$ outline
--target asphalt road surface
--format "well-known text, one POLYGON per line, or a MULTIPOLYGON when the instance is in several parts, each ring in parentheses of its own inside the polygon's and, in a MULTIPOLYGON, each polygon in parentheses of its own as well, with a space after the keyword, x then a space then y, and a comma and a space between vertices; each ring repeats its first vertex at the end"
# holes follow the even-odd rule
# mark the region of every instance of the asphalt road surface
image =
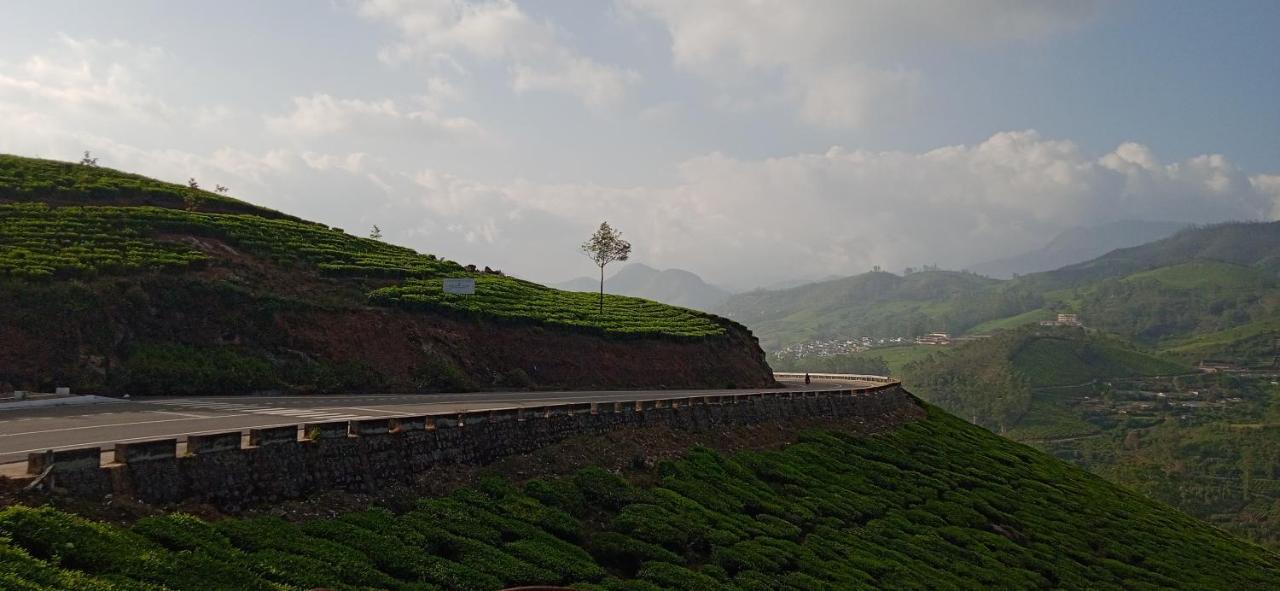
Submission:
MULTIPOLYGON (((105 451, 115 443, 179 437, 181 450, 186 435, 224 432, 254 428, 326 422, 570 403, 635 401, 693 396, 779 391, 775 389, 744 389, 740 390, 581 391, 563 392, 490 392, 455 394, 414 394, 298 396, 246 396, 151 398, 90 405, 6 410, 0 404, 0 465, 0 473, 22 474, 28 453, 100 445, 105 451)), ((878 385, 870 382, 814 382, 811 386, 787 382, 787 390, 796 391, 853 388, 878 385)))

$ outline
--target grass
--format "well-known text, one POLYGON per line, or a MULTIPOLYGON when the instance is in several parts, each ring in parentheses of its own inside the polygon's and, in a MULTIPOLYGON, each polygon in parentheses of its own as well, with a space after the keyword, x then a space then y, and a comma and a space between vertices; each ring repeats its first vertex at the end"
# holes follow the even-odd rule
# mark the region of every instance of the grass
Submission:
POLYGON ((1179 289, 1197 289, 1208 288, 1230 291, 1274 287, 1277 283, 1275 278, 1257 269, 1246 266, 1214 261, 1195 261, 1133 274, 1123 279, 1128 282, 1156 281, 1168 287, 1179 289))
POLYGON ((1073 338, 1040 337, 1027 340, 1014 350, 1012 357, 1014 368, 1028 379, 1031 387, 1047 387, 1072 385, 1097 379, 1179 374, 1189 372, 1190 368, 1180 363, 1153 356, 1124 346, 1120 343, 1097 339, 1082 340, 1073 338))
POLYGON ((927 418, 876 437, 860 438, 829 431, 803 433, 800 442, 781 450, 722 455, 698 448, 681 460, 664 463, 638 485, 593 467, 570 477, 538 479, 519 487, 497 479, 443 498, 424 499, 402 515, 376 509, 294 524, 275 518, 228 519, 211 524, 182 514, 146 518, 129 528, 97 523, 46 508, 10 507, 0 513, 0 585, 7 589, 290 590, 310 589, 492 590, 515 585, 570 584, 581 590, 952 589, 1260 589, 1280 586, 1280 557, 1029 448, 996 436, 930 407, 927 418))
POLYGON ((246 253, 291 268, 303 268, 331 278, 370 278, 400 282, 368 293, 370 303, 462 313, 475 316, 582 329, 616 335, 654 335, 695 338, 725 334, 722 322, 707 314, 635 298, 606 295, 603 315, 593 294, 560 291, 505 276, 468 271, 457 263, 374 240, 356 237, 326 226, 282 218, 268 218, 250 214, 204 213, 163 207, 70 206, 52 207, 41 202, 0 205, 0 276, 39 281, 151 272, 183 273, 209 264, 213 255, 185 240, 186 236, 221 240, 236 253, 246 253), (478 283, 475 296, 457 296, 442 293, 440 280, 447 277, 474 277, 478 283))
POLYGON ((1277 355, 1276 340, 1280 338, 1280 319, 1268 318, 1224 330, 1196 335, 1167 344, 1163 349, 1167 354, 1194 361, 1204 359, 1231 359, 1242 363, 1263 361, 1272 359, 1277 355))
POLYGON ((52 201, 102 205, 128 204, 180 207, 194 195, 206 208, 222 211, 252 213, 266 217, 288 218, 289 216, 217 193, 161 181, 104 167, 82 165, 69 162, 30 158, 0 154, 0 201, 33 202, 48 202, 52 201))
POLYGON ((1052 310, 1042 308, 1011 316, 988 321, 973 327, 966 332, 970 334, 984 334, 999 330, 1015 329, 1027 325, 1038 324, 1041 320, 1053 320, 1057 316, 1052 310))

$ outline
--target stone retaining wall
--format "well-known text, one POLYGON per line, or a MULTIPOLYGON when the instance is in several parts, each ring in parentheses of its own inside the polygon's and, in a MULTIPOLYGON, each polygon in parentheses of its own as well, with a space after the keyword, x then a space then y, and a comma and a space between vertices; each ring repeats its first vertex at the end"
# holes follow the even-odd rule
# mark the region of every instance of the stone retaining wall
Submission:
POLYGON ((368 492, 388 484, 411 481, 441 464, 483 465, 505 456, 529 452, 567 438, 643 426, 660 426, 701 431, 723 425, 755 425, 790 419, 868 417, 889 414, 915 402, 913 397, 894 383, 869 388, 806 392, 777 392, 679 398, 636 402, 575 404, 313 424, 250 430, 247 444, 242 444, 242 432, 189 436, 185 454, 177 455, 177 439, 116 444, 113 462, 101 466, 99 447, 30 454, 28 473, 46 476, 42 484, 57 492, 87 497, 123 495, 154 504, 191 500, 231 510, 255 503, 295 498, 328 489, 368 492))

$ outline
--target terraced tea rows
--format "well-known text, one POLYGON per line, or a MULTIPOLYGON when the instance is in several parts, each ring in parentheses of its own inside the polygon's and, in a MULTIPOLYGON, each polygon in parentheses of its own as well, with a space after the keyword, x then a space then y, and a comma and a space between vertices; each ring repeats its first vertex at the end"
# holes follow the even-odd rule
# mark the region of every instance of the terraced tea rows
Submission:
POLYGON ((784 450, 721 455, 703 448, 643 475, 639 486, 603 469, 589 468, 570 477, 537 479, 519 487, 496 478, 444 498, 424 499, 402 514, 373 510, 292 524, 276 518, 225 519, 212 524, 184 514, 149 517, 128 528, 90 521, 53 510, 14 506, 0 512, 0 588, 20 590, 300 590, 304 589, 493 590, 516 585, 569 584, 584 591, 833 591, 837 589, 1267 589, 1280 587, 1280 558, 1175 511, 932 408, 928 418, 877 436, 859 438, 835 432, 811 432, 784 450))
POLYGON ((458 311, 491 317, 598 330, 609 333, 698 337, 723 334, 725 329, 708 315, 634 298, 607 296, 603 315, 598 311, 596 295, 564 292, 504 276, 469 272, 457 263, 374 240, 359 238, 318 224, 246 214, 203 213, 160 207, 52 207, 41 203, 0 204, 0 275, 38 280, 56 277, 80 277, 185 268, 205 262, 210 256, 181 239, 186 236, 219 239, 234 249, 287 266, 308 265, 331 277, 380 277, 406 280, 405 284, 372 291, 370 301, 379 304, 458 311), (438 278, 476 276, 478 284, 477 295, 467 297, 443 294, 438 278))
POLYGON ((599 295, 588 292, 566 292, 507 277, 483 276, 477 278, 476 295, 464 296, 444 293, 439 282, 411 281, 404 285, 380 289, 369 294, 372 301, 390 305, 440 307, 482 314, 505 319, 526 319, 560 325, 600 329, 611 333, 628 334, 664 334, 688 337, 698 337, 722 334, 725 330, 706 314, 638 298, 606 295, 603 315, 599 311, 599 295))

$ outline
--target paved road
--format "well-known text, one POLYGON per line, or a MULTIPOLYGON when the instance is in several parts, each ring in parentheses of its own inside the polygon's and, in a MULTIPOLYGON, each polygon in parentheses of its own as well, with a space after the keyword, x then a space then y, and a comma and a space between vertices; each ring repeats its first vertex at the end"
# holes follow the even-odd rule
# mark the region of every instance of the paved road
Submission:
MULTIPOLYGON (((23 471, 15 462, 25 462, 28 452, 91 446, 109 447, 114 443, 233 431, 252 428, 433 413, 467 411, 567 403, 631 401, 706 395, 739 394, 777 390, 750 390, 575 391, 571 392, 502 392, 422 395, 246 396, 138 399, 97 405, 5 410, 0 405, 0 465, 0 473, 13 474, 23 471)), ((796 391, 873 386, 877 383, 815 383, 811 385, 787 384, 788 389, 796 391)))

